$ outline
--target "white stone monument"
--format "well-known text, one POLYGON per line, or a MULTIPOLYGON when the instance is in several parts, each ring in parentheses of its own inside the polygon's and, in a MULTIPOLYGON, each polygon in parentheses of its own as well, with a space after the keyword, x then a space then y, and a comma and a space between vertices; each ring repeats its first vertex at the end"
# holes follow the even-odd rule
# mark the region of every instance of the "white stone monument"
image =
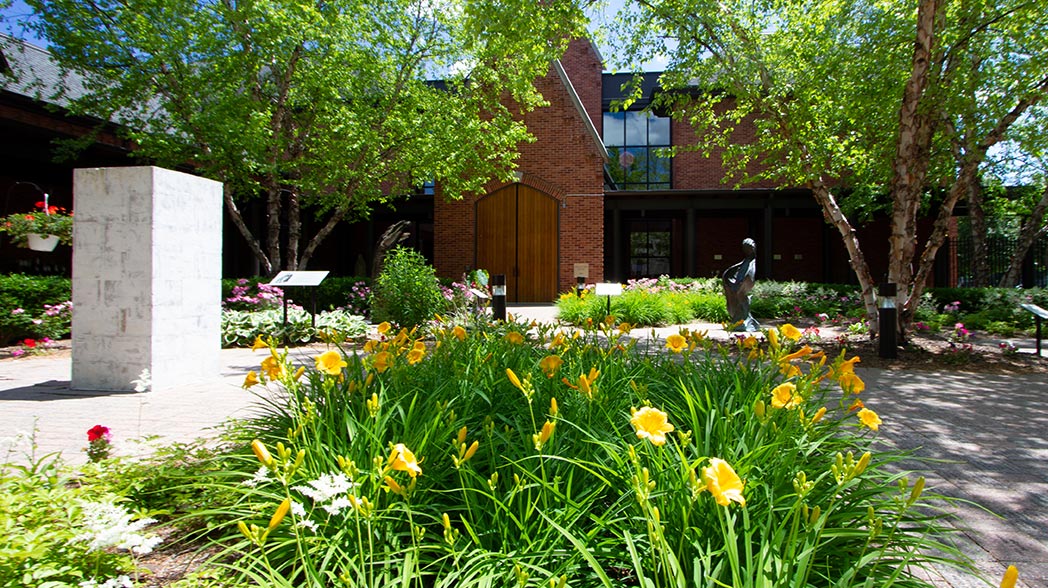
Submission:
POLYGON ((222 183, 156 167, 125 167, 117 168, 76 169, 74 173, 74 237, 72 277, 72 389, 81 390, 129 391, 144 368, 151 372, 153 390, 161 390, 190 381, 218 377, 220 366, 222 183))

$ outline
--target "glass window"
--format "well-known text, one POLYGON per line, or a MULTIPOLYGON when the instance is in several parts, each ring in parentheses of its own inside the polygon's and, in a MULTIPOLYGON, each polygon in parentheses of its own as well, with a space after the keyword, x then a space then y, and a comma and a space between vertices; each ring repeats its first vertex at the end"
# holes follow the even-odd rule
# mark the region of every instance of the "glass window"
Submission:
POLYGON ((604 131, 604 142, 611 156, 609 168, 618 188, 625 190, 669 189, 671 184, 670 159, 657 153, 658 148, 670 147, 670 118, 658 116, 646 111, 627 111, 623 112, 606 112, 603 117, 604 131))
POLYGON ((671 222, 667 220, 639 221, 631 223, 629 236, 630 278, 656 277, 671 274, 672 230, 671 222))
POLYGON ((606 146, 620 146, 624 145, 624 112, 604 112, 603 117, 604 142, 606 146))

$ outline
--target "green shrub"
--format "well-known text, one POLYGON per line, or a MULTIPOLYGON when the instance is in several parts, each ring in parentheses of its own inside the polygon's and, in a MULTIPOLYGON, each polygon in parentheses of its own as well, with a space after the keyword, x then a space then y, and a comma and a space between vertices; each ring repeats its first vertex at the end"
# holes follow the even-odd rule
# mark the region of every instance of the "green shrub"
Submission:
POLYGON ((385 258, 382 271, 372 287, 371 298, 372 319, 376 322, 387 321, 400 326, 409 328, 426 324, 445 308, 445 302, 433 269, 419 252, 409 248, 397 247, 390 251, 385 258))
POLYGON ((9 274, 0 276, 0 346, 26 338, 41 339, 45 338, 58 339, 68 336, 71 319, 71 310, 68 303, 71 298, 71 279, 54 276, 30 276, 22 274, 9 274))
MULTIPOLYGON (((136 566, 128 547, 117 549, 118 542, 126 540, 146 554, 151 548, 150 533, 135 529, 143 524, 131 521, 142 517, 129 515, 117 496, 101 493, 95 488, 78 483, 60 468, 56 458, 48 456, 24 466, 0 465, 0 576, 7 586, 28 586, 69 587, 101 584, 109 579, 134 574, 136 566)), ((7 461, 0 456, 0 464, 7 461)))

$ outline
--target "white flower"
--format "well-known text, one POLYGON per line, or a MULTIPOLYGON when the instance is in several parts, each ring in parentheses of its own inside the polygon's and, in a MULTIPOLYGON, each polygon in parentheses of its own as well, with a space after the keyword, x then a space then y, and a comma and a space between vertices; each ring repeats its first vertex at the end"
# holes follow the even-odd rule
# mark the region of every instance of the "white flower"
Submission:
POLYGON ((352 506, 352 504, 347 497, 338 497, 331 501, 332 502, 321 507, 331 515, 337 515, 344 509, 352 506))
POLYGON ((318 526, 315 522, 309 519, 302 519, 298 521, 297 526, 310 529, 312 532, 316 533, 318 526))
POLYGON ((344 493, 356 484, 350 482, 346 475, 342 473, 336 474, 322 474, 318 479, 308 482, 306 486, 295 486, 293 489, 312 499, 316 503, 325 502, 338 495, 344 493))
POLYGON ((106 580, 104 583, 100 584, 94 579, 86 580, 79 583, 80 588, 134 588, 134 584, 130 577, 126 575, 120 575, 120 576, 106 580))
POLYGON ((306 517, 306 513, 305 509, 302 504, 296 501, 292 501, 291 504, 290 510, 294 517, 301 519, 303 519, 306 517))
POLYGON ((146 392, 150 390, 152 385, 151 378, 151 373, 147 367, 140 372, 138 379, 132 380, 130 383, 134 385, 134 392, 146 392))
POLYGON ((151 553, 154 547, 162 541, 160 537, 143 535, 140 531, 156 521, 151 518, 143 518, 132 521, 129 513, 121 506, 106 502, 84 502, 80 503, 83 516, 83 525, 87 530, 72 540, 88 542, 90 550, 99 550, 111 547, 128 550, 141 555, 151 553))
POLYGON ((261 484, 263 484, 269 481, 269 474, 270 472, 266 466, 261 466, 255 473, 251 479, 244 480, 241 484, 253 488, 261 484))

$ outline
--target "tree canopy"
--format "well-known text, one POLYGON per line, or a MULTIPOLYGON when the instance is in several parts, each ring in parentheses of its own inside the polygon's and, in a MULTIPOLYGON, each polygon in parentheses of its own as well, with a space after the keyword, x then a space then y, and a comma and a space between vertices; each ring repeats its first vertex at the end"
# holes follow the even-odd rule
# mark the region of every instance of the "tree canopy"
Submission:
POLYGON ((543 75, 584 23, 581 11, 573 0, 530 0, 508 4, 476 0, 26 0, 38 16, 33 26, 50 41, 52 54, 62 67, 80 73, 84 88, 57 88, 72 104, 73 111, 119 122, 139 147, 138 154, 162 165, 190 164, 201 174, 226 183, 226 208, 266 272, 304 268, 316 247, 339 221, 365 215, 375 205, 406 194, 425 181, 439 181, 444 197, 455 198, 479 190, 490 178, 511 173, 518 143, 530 139, 519 115, 543 102, 531 82, 543 75), (266 198, 267 225, 265 235, 255 235, 241 216, 239 204, 252 197, 266 198), (301 236, 303 211, 311 211, 326 220, 315 235, 301 236))
MULTIPOLYGON (((868 317, 876 325, 874 279, 867 264, 853 218, 865 208, 882 205, 890 211, 892 230, 887 280, 899 285, 898 303, 903 328, 910 322, 956 202, 971 190, 989 149, 1009 135, 1015 122, 1042 99, 1048 87, 1048 15, 1032 0, 971 1, 921 0, 916 4, 893 0, 783 0, 757 3, 729 0, 713 3, 696 0, 633 0, 618 16, 618 35, 628 42, 627 56, 639 62, 661 53, 672 56, 661 85, 681 92, 664 94, 674 105, 674 115, 687 120, 697 129, 697 148, 726 147, 726 161, 738 182, 766 178, 787 185, 810 188, 828 221, 839 231, 863 292, 868 317), (936 217, 934 229, 917 253, 917 220, 921 207, 930 207, 936 217), (732 132, 743 120, 757 127, 756 139, 750 144, 732 143, 732 132)), ((1044 144, 1043 124, 1037 140, 1044 144)))

